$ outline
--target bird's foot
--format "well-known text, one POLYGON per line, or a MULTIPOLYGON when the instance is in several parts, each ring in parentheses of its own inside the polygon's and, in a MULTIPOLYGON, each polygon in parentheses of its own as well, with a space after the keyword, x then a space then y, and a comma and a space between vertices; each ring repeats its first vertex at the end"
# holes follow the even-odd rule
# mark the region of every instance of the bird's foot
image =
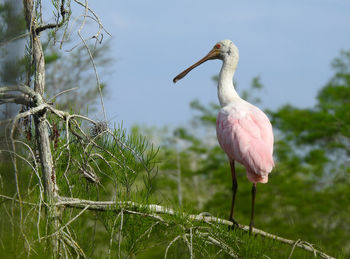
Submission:
POLYGON ((239 224, 235 219, 231 217, 230 219, 229 217, 229 221, 232 222, 232 225, 229 226, 229 230, 233 230, 234 229, 239 228, 239 224))

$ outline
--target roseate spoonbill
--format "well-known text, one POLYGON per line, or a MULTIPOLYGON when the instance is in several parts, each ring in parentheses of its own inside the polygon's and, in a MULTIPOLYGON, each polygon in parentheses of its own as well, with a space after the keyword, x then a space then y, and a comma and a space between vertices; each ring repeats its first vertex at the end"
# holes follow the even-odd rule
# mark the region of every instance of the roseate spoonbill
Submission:
POLYGON ((239 57, 238 48, 229 40, 224 40, 217 43, 207 55, 197 62, 182 72, 173 79, 174 83, 186 76, 191 70, 208 60, 215 59, 221 59, 223 63, 219 76, 218 84, 217 88, 219 101, 221 106, 216 123, 216 129, 218 141, 220 145, 227 155, 230 163, 232 179, 232 200, 229 220, 238 225, 233 216, 234 212, 235 199, 238 185, 237 182, 235 168, 235 161, 239 162, 245 167, 248 180, 253 183, 252 188, 252 192, 251 215, 249 227, 249 233, 251 234, 254 223, 254 208, 256 192, 256 183, 268 183, 268 174, 271 172, 274 165, 273 156, 273 133, 271 124, 268 118, 260 109, 244 100, 236 93, 232 80, 238 63, 239 57))

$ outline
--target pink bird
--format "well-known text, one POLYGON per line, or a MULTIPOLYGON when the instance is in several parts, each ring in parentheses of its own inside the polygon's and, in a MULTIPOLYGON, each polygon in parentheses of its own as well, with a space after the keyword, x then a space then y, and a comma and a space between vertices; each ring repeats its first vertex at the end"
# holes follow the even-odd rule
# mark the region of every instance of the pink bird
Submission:
POLYGON ((217 88, 219 101, 221 106, 216 123, 216 129, 218 141, 220 145, 227 155, 230 162, 232 181, 232 202, 229 220, 238 225, 234 218, 234 211, 235 199, 238 185, 237 182, 235 168, 235 161, 239 162, 245 167, 248 180, 253 183, 252 188, 252 192, 251 215, 249 227, 250 234, 254 225, 254 208, 256 192, 256 183, 268 183, 268 176, 274 166, 273 155, 273 133, 271 124, 268 118, 260 109, 253 105, 242 99, 235 90, 232 80, 238 63, 239 57, 238 48, 229 40, 224 40, 217 43, 207 55, 196 63, 178 75, 173 80, 174 83, 186 76, 191 70, 208 60, 215 59, 221 59, 223 63, 220 73, 217 88))

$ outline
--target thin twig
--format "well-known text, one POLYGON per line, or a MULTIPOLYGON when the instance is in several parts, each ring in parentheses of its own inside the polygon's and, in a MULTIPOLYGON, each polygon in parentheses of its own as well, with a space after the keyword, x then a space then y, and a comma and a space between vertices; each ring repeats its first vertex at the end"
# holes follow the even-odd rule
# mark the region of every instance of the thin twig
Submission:
POLYGON ((27 32, 22 34, 21 34, 10 39, 6 41, 2 42, 0 42, 0 47, 1 47, 8 44, 9 43, 13 41, 15 41, 19 39, 23 38, 31 34, 29 33, 31 32, 27 32))
POLYGON ((53 233, 49 235, 43 237, 40 239, 45 239, 58 234, 60 232, 65 228, 67 227, 74 221, 89 208, 89 205, 88 205, 74 217, 68 221, 65 225, 61 227, 53 233))
POLYGON ((22 202, 21 203, 26 205, 35 206, 35 207, 38 206, 36 203, 27 202, 25 201, 21 201, 17 199, 1 194, 0 193, 0 197, 5 199, 7 200, 11 200, 16 202, 18 203, 22 202))
POLYGON ((53 100, 59 96, 68 92, 73 91, 77 89, 78 89, 78 87, 74 87, 74 88, 67 89, 62 91, 58 93, 49 100, 48 103, 52 102, 53 100))
POLYGON ((121 219, 119 231, 118 238, 118 258, 120 259, 121 257, 121 245, 122 233, 123 225, 124 211, 125 210, 121 209, 121 219))
POLYGON ((177 236, 170 242, 165 251, 164 258, 165 259, 167 258, 167 254, 169 249, 176 241, 182 237, 183 236, 178 235, 180 236, 177 236))
POLYGON ((109 245, 108 252, 108 258, 110 258, 111 253, 111 249, 113 241, 114 232, 116 223, 118 219, 121 214, 121 212, 119 213, 118 214, 113 223, 111 234, 109 245))
POLYGON ((289 256, 288 259, 291 259, 293 253, 296 246, 301 240, 299 239, 297 240, 296 240, 293 246, 289 256))

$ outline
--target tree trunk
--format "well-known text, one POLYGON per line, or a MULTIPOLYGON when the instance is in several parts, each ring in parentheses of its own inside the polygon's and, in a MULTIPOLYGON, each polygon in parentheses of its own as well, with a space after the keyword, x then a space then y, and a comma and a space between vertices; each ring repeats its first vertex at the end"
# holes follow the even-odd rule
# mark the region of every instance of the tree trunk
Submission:
MULTIPOLYGON (((58 211, 55 205, 58 195, 58 190, 56 184, 56 177, 53 162, 50 144, 48 125, 46 122, 46 113, 44 112, 34 116, 34 121, 36 133, 36 139, 39 152, 42 172, 42 177, 44 185, 44 198, 47 205, 46 208, 46 214, 49 233, 59 230, 58 211)), ((44 55, 40 39, 40 35, 37 35, 35 29, 36 20, 35 13, 33 10, 33 0, 24 0, 23 3, 27 24, 27 28, 30 32, 31 38, 30 37, 35 71, 34 91, 42 97, 45 89, 45 64, 44 55)), ((50 239, 52 254, 54 258, 59 256, 59 242, 58 235, 53 235, 50 239)), ((44 99, 37 100, 37 105, 43 104, 43 100, 44 99)))

